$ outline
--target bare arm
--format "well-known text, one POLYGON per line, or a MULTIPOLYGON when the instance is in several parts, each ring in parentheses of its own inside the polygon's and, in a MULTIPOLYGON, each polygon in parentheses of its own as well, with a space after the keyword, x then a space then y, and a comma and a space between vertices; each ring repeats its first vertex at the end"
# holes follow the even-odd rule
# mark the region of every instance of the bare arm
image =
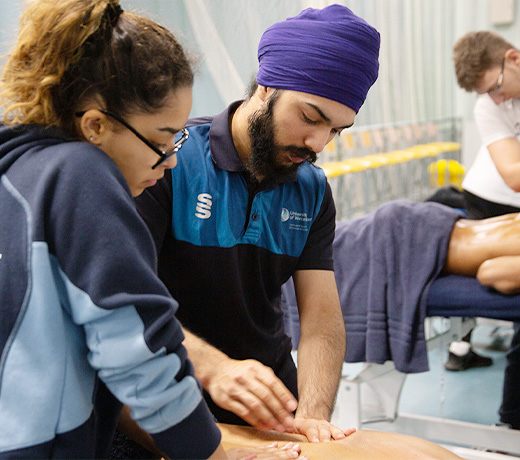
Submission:
POLYGON ((344 438, 352 430, 343 431, 329 423, 341 375, 341 369, 345 353, 346 335, 333 271, 321 270, 300 270, 293 275, 300 318, 301 335, 298 350, 298 378, 299 406, 296 413, 295 426, 300 433, 305 434, 310 442, 344 438))
POLYGON ((184 329, 186 338, 184 344, 188 352, 188 356, 195 368, 195 375, 217 405, 236 414, 250 424, 260 429, 267 430, 275 429, 281 431, 292 428, 294 419, 292 412, 297 408, 297 402, 290 392, 270 368, 255 360, 234 360, 202 339, 184 329))
POLYGON ((515 294, 520 292, 520 256, 502 256, 484 261, 479 267, 476 276, 483 285, 491 287, 505 294, 515 294))
POLYGON ((514 137, 502 139, 493 143, 488 146, 489 153, 499 173, 510 188, 516 192, 520 192, 520 142, 514 137))

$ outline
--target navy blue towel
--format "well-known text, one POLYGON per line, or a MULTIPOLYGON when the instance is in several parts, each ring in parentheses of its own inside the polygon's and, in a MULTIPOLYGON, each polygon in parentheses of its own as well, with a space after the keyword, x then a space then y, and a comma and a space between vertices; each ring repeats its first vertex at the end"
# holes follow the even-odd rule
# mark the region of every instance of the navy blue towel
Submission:
MULTIPOLYGON (((421 372, 429 370, 424 330, 428 292, 432 283, 440 273, 445 263, 450 235, 454 224, 461 215, 455 209, 436 203, 417 203, 401 200, 385 204, 372 213, 357 219, 337 222, 334 250, 335 273, 347 335, 346 362, 382 363, 392 359, 397 370, 407 373, 421 372)), ((283 286, 283 300, 288 328, 295 347, 299 337, 294 324, 297 310, 293 286, 291 282, 283 286)))

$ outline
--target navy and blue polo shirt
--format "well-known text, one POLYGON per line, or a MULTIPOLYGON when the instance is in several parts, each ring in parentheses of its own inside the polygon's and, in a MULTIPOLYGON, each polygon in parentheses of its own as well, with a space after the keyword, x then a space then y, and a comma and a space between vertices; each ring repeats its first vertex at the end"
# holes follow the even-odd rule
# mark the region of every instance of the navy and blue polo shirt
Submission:
POLYGON ((308 163, 302 165, 295 176, 282 183, 259 183, 251 177, 240 159, 232 138, 228 121, 240 103, 236 102, 218 116, 193 119, 188 122, 190 137, 179 153, 177 166, 154 187, 146 190, 137 200, 138 209, 150 227, 157 246, 159 274, 180 306, 176 315, 184 326, 235 359, 253 358, 271 367, 296 395, 296 371, 290 357, 291 343, 284 331, 281 304, 281 286, 298 270, 310 269, 333 270, 332 247, 335 224, 335 209, 330 187, 322 170, 308 163))

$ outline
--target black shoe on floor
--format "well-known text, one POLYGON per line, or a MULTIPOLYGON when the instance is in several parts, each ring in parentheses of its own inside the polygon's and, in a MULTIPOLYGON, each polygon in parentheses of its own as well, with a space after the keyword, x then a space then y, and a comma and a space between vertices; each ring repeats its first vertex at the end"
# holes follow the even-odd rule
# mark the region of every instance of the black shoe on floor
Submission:
POLYGON ((485 367, 491 366, 493 362, 491 358, 478 355, 471 348, 469 352, 464 355, 460 356, 456 355, 449 351, 449 357, 447 361, 444 366, 446 370, 451 371, 461 371, 472 368, 485 367))

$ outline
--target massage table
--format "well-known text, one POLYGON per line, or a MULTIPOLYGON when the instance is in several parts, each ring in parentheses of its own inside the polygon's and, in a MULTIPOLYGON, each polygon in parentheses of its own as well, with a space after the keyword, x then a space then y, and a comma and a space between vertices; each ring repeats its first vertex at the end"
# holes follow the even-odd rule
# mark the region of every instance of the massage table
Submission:
MULTIPOLYGON (((344 370, 341 380, 335 409, 332 420, 337 426, 346 428, 351 427, 387 431, 411 435, 439 443, 459 446, 463 449, 472 447, 509 452, 520 456, 520 431, 499 427, 442 418, 398 413, 399 399, 407 374, 396 370, 394 363, 389 360, 383 363, 364 363, 360 371, 351 374, 344 370)), ((427 349, 431 350, 441 346, 448 347, 450 342, 460 340, 476 326, 476 318, 488 318, 507 321, 520 321, 520 295, 514 296, 504 295, 483 286, 474 278, 453 275, 436 277, 428 291, 425 325, 425 337, 427 349), (443 327, 439 329, 438 318, 442 318, 443 327)), ((294 301, 287 301, 287 290, 284 290, 284 318, 286 329, 293 342, 293 349, 297 348, 300 336, 297 306, 294 301)), ((496 458, 491 456, 478 458, 496 458)), ((502 391, 497 387, 494 391, 502 391)))

